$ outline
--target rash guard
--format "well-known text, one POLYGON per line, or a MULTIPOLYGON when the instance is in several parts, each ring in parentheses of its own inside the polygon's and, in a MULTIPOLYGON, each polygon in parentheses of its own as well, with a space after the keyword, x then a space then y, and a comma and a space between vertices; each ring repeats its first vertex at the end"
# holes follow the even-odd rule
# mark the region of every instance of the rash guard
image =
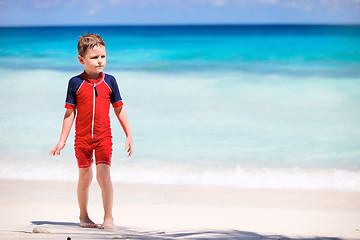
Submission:
POLYGON ((111 132, 109 112, 110 103, 116 108, 122 106, 123 104, 119 89, 116 80, 113 76, 107 74, 101 73, 99 79, 88 79, 84 71, 83 73, 70 79, 68 86, 65 108, 70 109, 76 109, 77 113, 75 127, 75 144, 93 139, 94 140, 99 140, 105 137, 111 137, 111 132))

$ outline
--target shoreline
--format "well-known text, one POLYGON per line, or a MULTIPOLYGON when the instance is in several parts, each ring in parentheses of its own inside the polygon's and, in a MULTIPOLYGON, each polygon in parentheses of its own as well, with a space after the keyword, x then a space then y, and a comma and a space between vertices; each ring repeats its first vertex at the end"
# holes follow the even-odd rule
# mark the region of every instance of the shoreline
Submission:
MULTIPOLYGON (((360 239, 360 202, 360 192, 290 190, 248 189, 241 189, 226 187, 172 185, 130 184, 114 183, 114 215, 116 227, 114 231, 103 231, 96 229, 83 229, 78 226, 78 211, 75 182, 28 181, 12 180, 0 180, 0 210, 2 214, 0 238, 9 239, 18 239, 19 235, 24 239, 38 239, 43 238, 44 234, 31 234, 32 229, 36 227, 48 229, 52 239, 66 239, 65 235, 88 236, 80 239, 91 239, 100 234, 105 234, 104 239, 113 236, 126 236, 131 239, 181 239, 192 238, 194 233, 201 239, 218 239, 219 234, 225 239, 254 239, 278 236, 280 238, 302 238, 321 239, 325 238, 360 239), (248 237, 250 233, 253 238, 248 237)), ((95 181, 90 187, 89 213, 94 222, 101 224, 103 214, 100 189, 95 181)))

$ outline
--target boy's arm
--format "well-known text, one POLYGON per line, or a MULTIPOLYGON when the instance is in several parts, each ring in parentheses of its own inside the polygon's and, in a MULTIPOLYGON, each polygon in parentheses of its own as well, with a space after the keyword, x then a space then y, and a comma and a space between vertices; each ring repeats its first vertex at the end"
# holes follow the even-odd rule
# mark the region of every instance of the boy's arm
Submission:
POLYGON ((75 119, 76 111, 73 109, 67 109, 65 113, 63 123, 62 130, 61 134, 60 139, 56 146, 50 150, 49 155, 51 156, 60 155, 60 151, 65 147, 67 138, 72 127, 74 119, 75 119))
POLYGON ((129 152, 128 153, 128 157, 130 157, 132 155, 133 151, 133 143, 132 136, 129 125, 127 115, 125 109, 121 106, 122 107, 114 108, 114 110, 115 114, 119 121, 123 129, 126 136, 125 147, 125 151, 129 152))

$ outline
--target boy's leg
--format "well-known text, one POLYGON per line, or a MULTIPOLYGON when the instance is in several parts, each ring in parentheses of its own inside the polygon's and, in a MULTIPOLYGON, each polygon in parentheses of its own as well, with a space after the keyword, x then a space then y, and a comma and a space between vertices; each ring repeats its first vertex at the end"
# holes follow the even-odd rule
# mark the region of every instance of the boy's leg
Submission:
POLYGON ((100 227, 100 228, 105 229, 114 229, 113 216, 112 217, 113 199, 113 188, 111 179, 110 174, 110 165, 106 164, 98 164, 97 167, 97 180, 102 192, 103 205, 104 209, 104 222, 100 227))
POLYGON ((90 228, 96 228, 99 226, 92 221, 91 221, 88 215, 87 206, 88 206, 89 188, 93 178, 92 167, 91 165, 90 167, 84 168, 79 168, 79 176, 77 192, 78 200, 80 211, 80 225, 81 227, 90 228))

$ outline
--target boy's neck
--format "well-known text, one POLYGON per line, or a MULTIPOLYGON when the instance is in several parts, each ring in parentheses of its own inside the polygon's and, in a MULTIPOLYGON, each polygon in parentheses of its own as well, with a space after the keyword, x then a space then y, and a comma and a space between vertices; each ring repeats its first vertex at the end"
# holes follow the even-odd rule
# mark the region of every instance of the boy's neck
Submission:
POLYGON ((85 71, 82 73, 82 77, 85 78, 83 79, 92 84, 93 84, 97 83, 103 79, 104 75, 104 73, 102 72, 98 74, 98 77, 93 78, 89 77, 87 73, 85 71))
POLYGON ((87 78, 89 79, 93 79, 94 80, 99 79, 102 75, 102 73, 89 74, 89 73, 84 70, 84 72, 87 78))

